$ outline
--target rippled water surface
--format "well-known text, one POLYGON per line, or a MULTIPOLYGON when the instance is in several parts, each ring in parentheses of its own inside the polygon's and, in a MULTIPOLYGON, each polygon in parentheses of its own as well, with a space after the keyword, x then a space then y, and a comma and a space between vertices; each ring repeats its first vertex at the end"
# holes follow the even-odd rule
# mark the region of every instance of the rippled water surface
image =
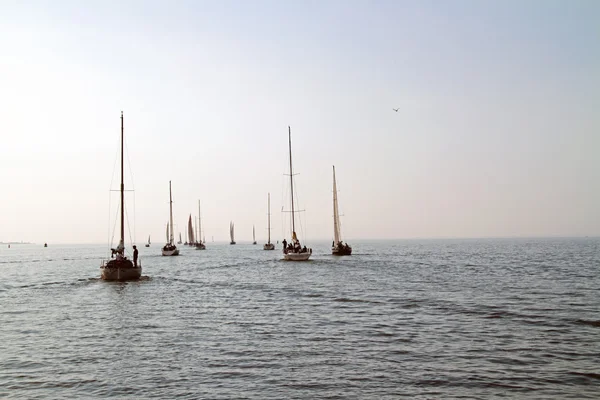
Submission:
POLYGON ((304 398, 374 399, 397 398, 512 398, 575 399, 600 398, 600 238, 579 239, 461 240, 374 242, 353 242, 355 254, 341 259, 328 255, 328 242, 314 245, 313 261, 305 263, 282 262, 280 250, 269 252, 248 244, 229 245, 209 243, 205 252, 183 247, 180 257, 160 257, 160 245, 140 249, 145 278, 133 283, 100 282, 98 265, 107 252, 103 246, 66 246, 2 245, 0 252, 0 398, 162 398, 259 399, 304 398))

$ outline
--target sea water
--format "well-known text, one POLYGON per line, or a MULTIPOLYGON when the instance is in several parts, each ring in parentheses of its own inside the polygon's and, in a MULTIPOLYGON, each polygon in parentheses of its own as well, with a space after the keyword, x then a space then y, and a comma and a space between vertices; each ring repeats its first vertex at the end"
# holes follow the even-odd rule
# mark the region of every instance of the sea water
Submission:
POLYGON ((353 241, 352 257, 331 257, 328 242, 314 243, 311 262, 283 262, 280 244, 275 251, 262 251, 262 245, 208 243, 204 252, 183 245, 179 257, 161 257, 159 245, 139 248, 144 277, 137 282, 119 283, 99 281, 99 265, 108 254, 106 246, 4 245, 0 249, 0 397, 33 399, 98 398, 316 399, 469 398, 569 399, 600 398, 600 238, 528 239, 353 241))

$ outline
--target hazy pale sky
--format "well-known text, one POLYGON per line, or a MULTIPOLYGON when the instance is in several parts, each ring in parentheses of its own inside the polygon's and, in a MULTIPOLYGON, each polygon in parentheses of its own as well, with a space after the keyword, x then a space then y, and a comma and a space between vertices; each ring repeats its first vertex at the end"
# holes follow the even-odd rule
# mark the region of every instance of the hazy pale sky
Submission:
MULTIPOLYGON (((266 239, 267 192, 271 192, 273 240, 283 239, 281 210, 287 185, 287 126, 291 125, 297 188, 308 241, 333 237, 331 165, 336 166, 344 238, 476 237, 487 236, 600 235, 600 2, 594 0, 400 1, 9 1, 0 1, 0 175, 3 195, 0 201, 0 241, 18 240, 55 243, 104 243, 115 220, 117 194, 108 191, 118 189, 117 166, 121 109, 124 113, 129 163, 126 167, 127 188, 135 187, 135 233, 139 244, 151 233, 155 243, 162 243, 168 215, 168 180, 172 180, 176 231, 184 233, 189 213, 197 215, 197 201, 201 198, 206 239, 228 240, 229 220, 235 221, 237 241, 250 240, 254 223, 259 243, 266 239)), ((127 193, 131 221, 134 195, 127 193)))

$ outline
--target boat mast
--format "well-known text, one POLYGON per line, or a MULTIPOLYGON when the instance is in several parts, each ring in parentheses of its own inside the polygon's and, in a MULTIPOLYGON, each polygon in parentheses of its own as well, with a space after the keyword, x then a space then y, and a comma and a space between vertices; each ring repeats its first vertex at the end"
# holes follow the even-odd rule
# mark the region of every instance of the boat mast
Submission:
POLYGON ((170 195, 170 233, 169 242, 172 246, 174 241, 173 225, 173 221, 172 204, 171 182, 172 181, 169 181, 170 195))
POLYGON ((335 174, 335 166, 333 166, 333 201, 334 223, 334 239, 336 247, 340 240, 339 214, 338 207, 337 190, 335 174))
POLYGON ((270 193, 268 193, 268 244, 270 244, 270 209, 270 193))
POLYGON ((293 180, 292 158, 291 145, 291 128, 292 127, 288 126, 289 134, 289 148, 290 170, 290 177, 291 197, 291 201, 292 231, 292 235, 294 238, 295 234, 295 229, 294 208, 294 201, 293 180))
POLYGON ((201 215, 200 200, 198 200, 199 208, 198 226, 198 236, 197 240, 200 244, 202 242, 201 235, 201 215))
POLYGON ((119 246, 120 250, 124 253, 124 130, 123 115, 123 111, 121 111, 121 178, 120 189, 121 211, 120 241, 119 246))

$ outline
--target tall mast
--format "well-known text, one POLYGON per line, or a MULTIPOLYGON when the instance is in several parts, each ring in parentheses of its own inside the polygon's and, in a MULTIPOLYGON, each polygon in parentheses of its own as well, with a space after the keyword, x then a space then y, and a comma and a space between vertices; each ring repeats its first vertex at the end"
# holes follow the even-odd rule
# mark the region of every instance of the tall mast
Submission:
POLYGON ((174 241, 173 226, 173 222, 172 203, 171 182, 171 181, 169 181, 170 195, 170 239, 169 243, 172 245, 174 241))
POLYGON ((292 235, 294 235, 295 231, 294 207, 294 201, 293 180, 292 158, 291 145, 291 130, 290 126, 288 126, 289 132, 289 147, 290 169, 290 175, 291 197, 291 205, 292 227, 292 235))
POLYGON ((199 208, 198 226, 198 236, 197 240, 200 244, 202 242, 201 233, 201 213, 200 204, 200 200, 198 200, 199 208))
POLYGON ((123 111, 121 111, 121 182, 120 186, 121 208, 120 244, 119 246, 123 252, 124 250, 124 130, 123 115, 123 111))
POLYGON ((334 224, 334 237, 335 245, 339 244, 340 238, 339 215, 338 207, 337 190, 335 174, 335 166, 333 166, 333 202, 334 224))
POLYGON ((268 193, 268 242, 270 245, 270 193, 268 193))

